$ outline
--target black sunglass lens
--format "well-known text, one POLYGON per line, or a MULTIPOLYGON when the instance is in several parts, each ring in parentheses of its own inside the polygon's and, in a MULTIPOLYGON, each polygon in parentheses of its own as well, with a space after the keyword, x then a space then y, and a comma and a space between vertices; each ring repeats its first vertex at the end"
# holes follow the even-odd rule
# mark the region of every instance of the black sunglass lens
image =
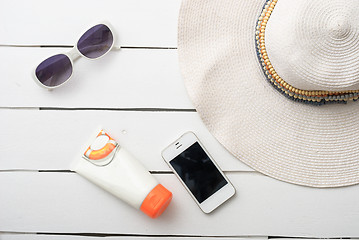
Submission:
POLYGON ((37 78, 40 82, 46 86, 50 87, 54 87, 59 85, 63 83, 70 78, 70 77, 72 73, 72 64, 70 60, 66 55, 62 54, 58 54, 51 57, 47 59, 40 63, 35 72, 37 78))
POLYGON ((89 58, 97 58, 103 55, 109 51, 113 43, 113 35, 111 31, 107 26, 103 24, 99 24, 91 28, 83 34, 79 41, 78 40, 77 46, 78 50, 85 56, 89 58))

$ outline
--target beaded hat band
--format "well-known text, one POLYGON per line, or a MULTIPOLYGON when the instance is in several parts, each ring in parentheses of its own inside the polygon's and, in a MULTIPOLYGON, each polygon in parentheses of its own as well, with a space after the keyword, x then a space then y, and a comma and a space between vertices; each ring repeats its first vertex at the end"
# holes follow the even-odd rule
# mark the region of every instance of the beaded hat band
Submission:
POLYGON ((265 39, 266 27, 272 13, 275 7, 278 0, 267 0, 260 15, 257 23, 255 35, 256 43, 256 49, 259 62, 262 66, 265 77, 270 82, 272 86, 285 96, 290 99, 300 102, 307 103, 315 105, 322 105, 326 103, 347 103, 347 101, 358 100, 359 94, 359 90, 338 91, 308 90, 299 89, 289 84, 279 76, 272 64, 269 58, 266 48, 265 39))

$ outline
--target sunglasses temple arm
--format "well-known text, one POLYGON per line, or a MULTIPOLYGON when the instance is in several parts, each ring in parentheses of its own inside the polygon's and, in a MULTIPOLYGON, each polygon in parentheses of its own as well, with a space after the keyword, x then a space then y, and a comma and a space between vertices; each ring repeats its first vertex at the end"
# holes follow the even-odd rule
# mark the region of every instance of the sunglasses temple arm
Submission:
POLYGON ((121 50, 121 46, 113 46, 111 50, 117 51, 121 50))

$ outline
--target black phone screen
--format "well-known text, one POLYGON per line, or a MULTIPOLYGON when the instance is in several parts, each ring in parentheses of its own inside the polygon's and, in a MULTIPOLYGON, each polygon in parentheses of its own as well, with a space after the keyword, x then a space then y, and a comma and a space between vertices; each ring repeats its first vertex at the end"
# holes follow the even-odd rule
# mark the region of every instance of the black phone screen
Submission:
POLYGON ((180 177, 195 197, 199 203, 201 203, 217 191, 228 183, 219 171, 212 161, 199 144, 200 143, 196 142, 170 161, 170 163, 180 177))

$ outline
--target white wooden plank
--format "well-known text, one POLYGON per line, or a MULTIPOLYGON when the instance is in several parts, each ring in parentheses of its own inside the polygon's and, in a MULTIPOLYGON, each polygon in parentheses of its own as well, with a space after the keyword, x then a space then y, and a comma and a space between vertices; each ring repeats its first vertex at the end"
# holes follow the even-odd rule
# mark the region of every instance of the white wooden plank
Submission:
POLYGON ((76 0, 78 1, 65 0, 55 3, 53 1, 39 0, 25 1, 27 0, 6 0, 1 2, 0 15, 0 44, 35 45, 71 45, 75 44, 81 34, 90 26, 102 20, 106 20, 110 21, 119 37, 119 44, 129 46, 148 46, 171 47, 176 46, 177 40, 177 19, 181 0, 102 0, 101 2, 94 0, 76 0))
MULTIPOLYGON (((25 240, 23 239, 31 240, 70 240, 74 239, 75 240, 104 240, 102 239, 111 240, 125 240, 123 239, 130 240, 159 240, 157 239, 166 240, 174 240, 172 239, 181 240, 264 240, 268 238, 262 237, 229 237, 231 238, 225 237, 168 237, 164 236, 158 237, 153 237, 147 236, 149 237, 133 236, 106 236, 106 238, 102 237, 86 236, 77 236, 65 235, 67 236, 59 235, 51 235, 47 234, 43 235, 29 234, 0 234, 0 240, 25 240)), ((312 239, 307 239, 310 240, 312 239)))
POLYGON ((97 126, 102 125, 122 146, 130 151, 151 171, 169 171, 168 167, 161 157, 161 151, 180 136, 187 131, 195 132, 221 167, 225 170, 253 171, 251 169, 235 158, 222 147, 207 130, 196 112, 137 112, 109 111, 92 111, 18 110, 0 109, 1 128, 0 135, 0 150, 1 156, 0 169, 69 169, 70 164, 79 153, 97 126))
POLYGON ((119 108, 145 107, 174 108, 193 108, 186 91, 179 72, 176 50, 153 50, 125 49, 111 52, 103 58, 93 61, 82 58, 77 60, 74 65, 74 74, 67 84, 57 89, 50 91, 40 87, 35 83, 32 77, 33 72, 39 62, 52 55, 70 50, 64 49, 0 47, 0 70, 2 74, 0 85, 0 107, 96 107, 119 108))
POLYGON ((211 214, 204 214, 198 207, 174 175, 170 174, 155 175, 161 183, 173 192, 174 198, 166 211, 157 219, 151 219, 74 173, 39 173, 18 172, 14 173, 0 173, 0 204, 1 208, 0 221, 0 231, 30 232, 83 233, 102 233, 158 235, 224 236, 286 236, 309 237, 359 237, 359 231, 358 225, 359 220, 358 185, 344 188, 328 189, 317 189, 298 186, 278 181, 257 173, 228 173, 227 175, 234 185, 237 191, 236 195, 222 206, 211 214))

